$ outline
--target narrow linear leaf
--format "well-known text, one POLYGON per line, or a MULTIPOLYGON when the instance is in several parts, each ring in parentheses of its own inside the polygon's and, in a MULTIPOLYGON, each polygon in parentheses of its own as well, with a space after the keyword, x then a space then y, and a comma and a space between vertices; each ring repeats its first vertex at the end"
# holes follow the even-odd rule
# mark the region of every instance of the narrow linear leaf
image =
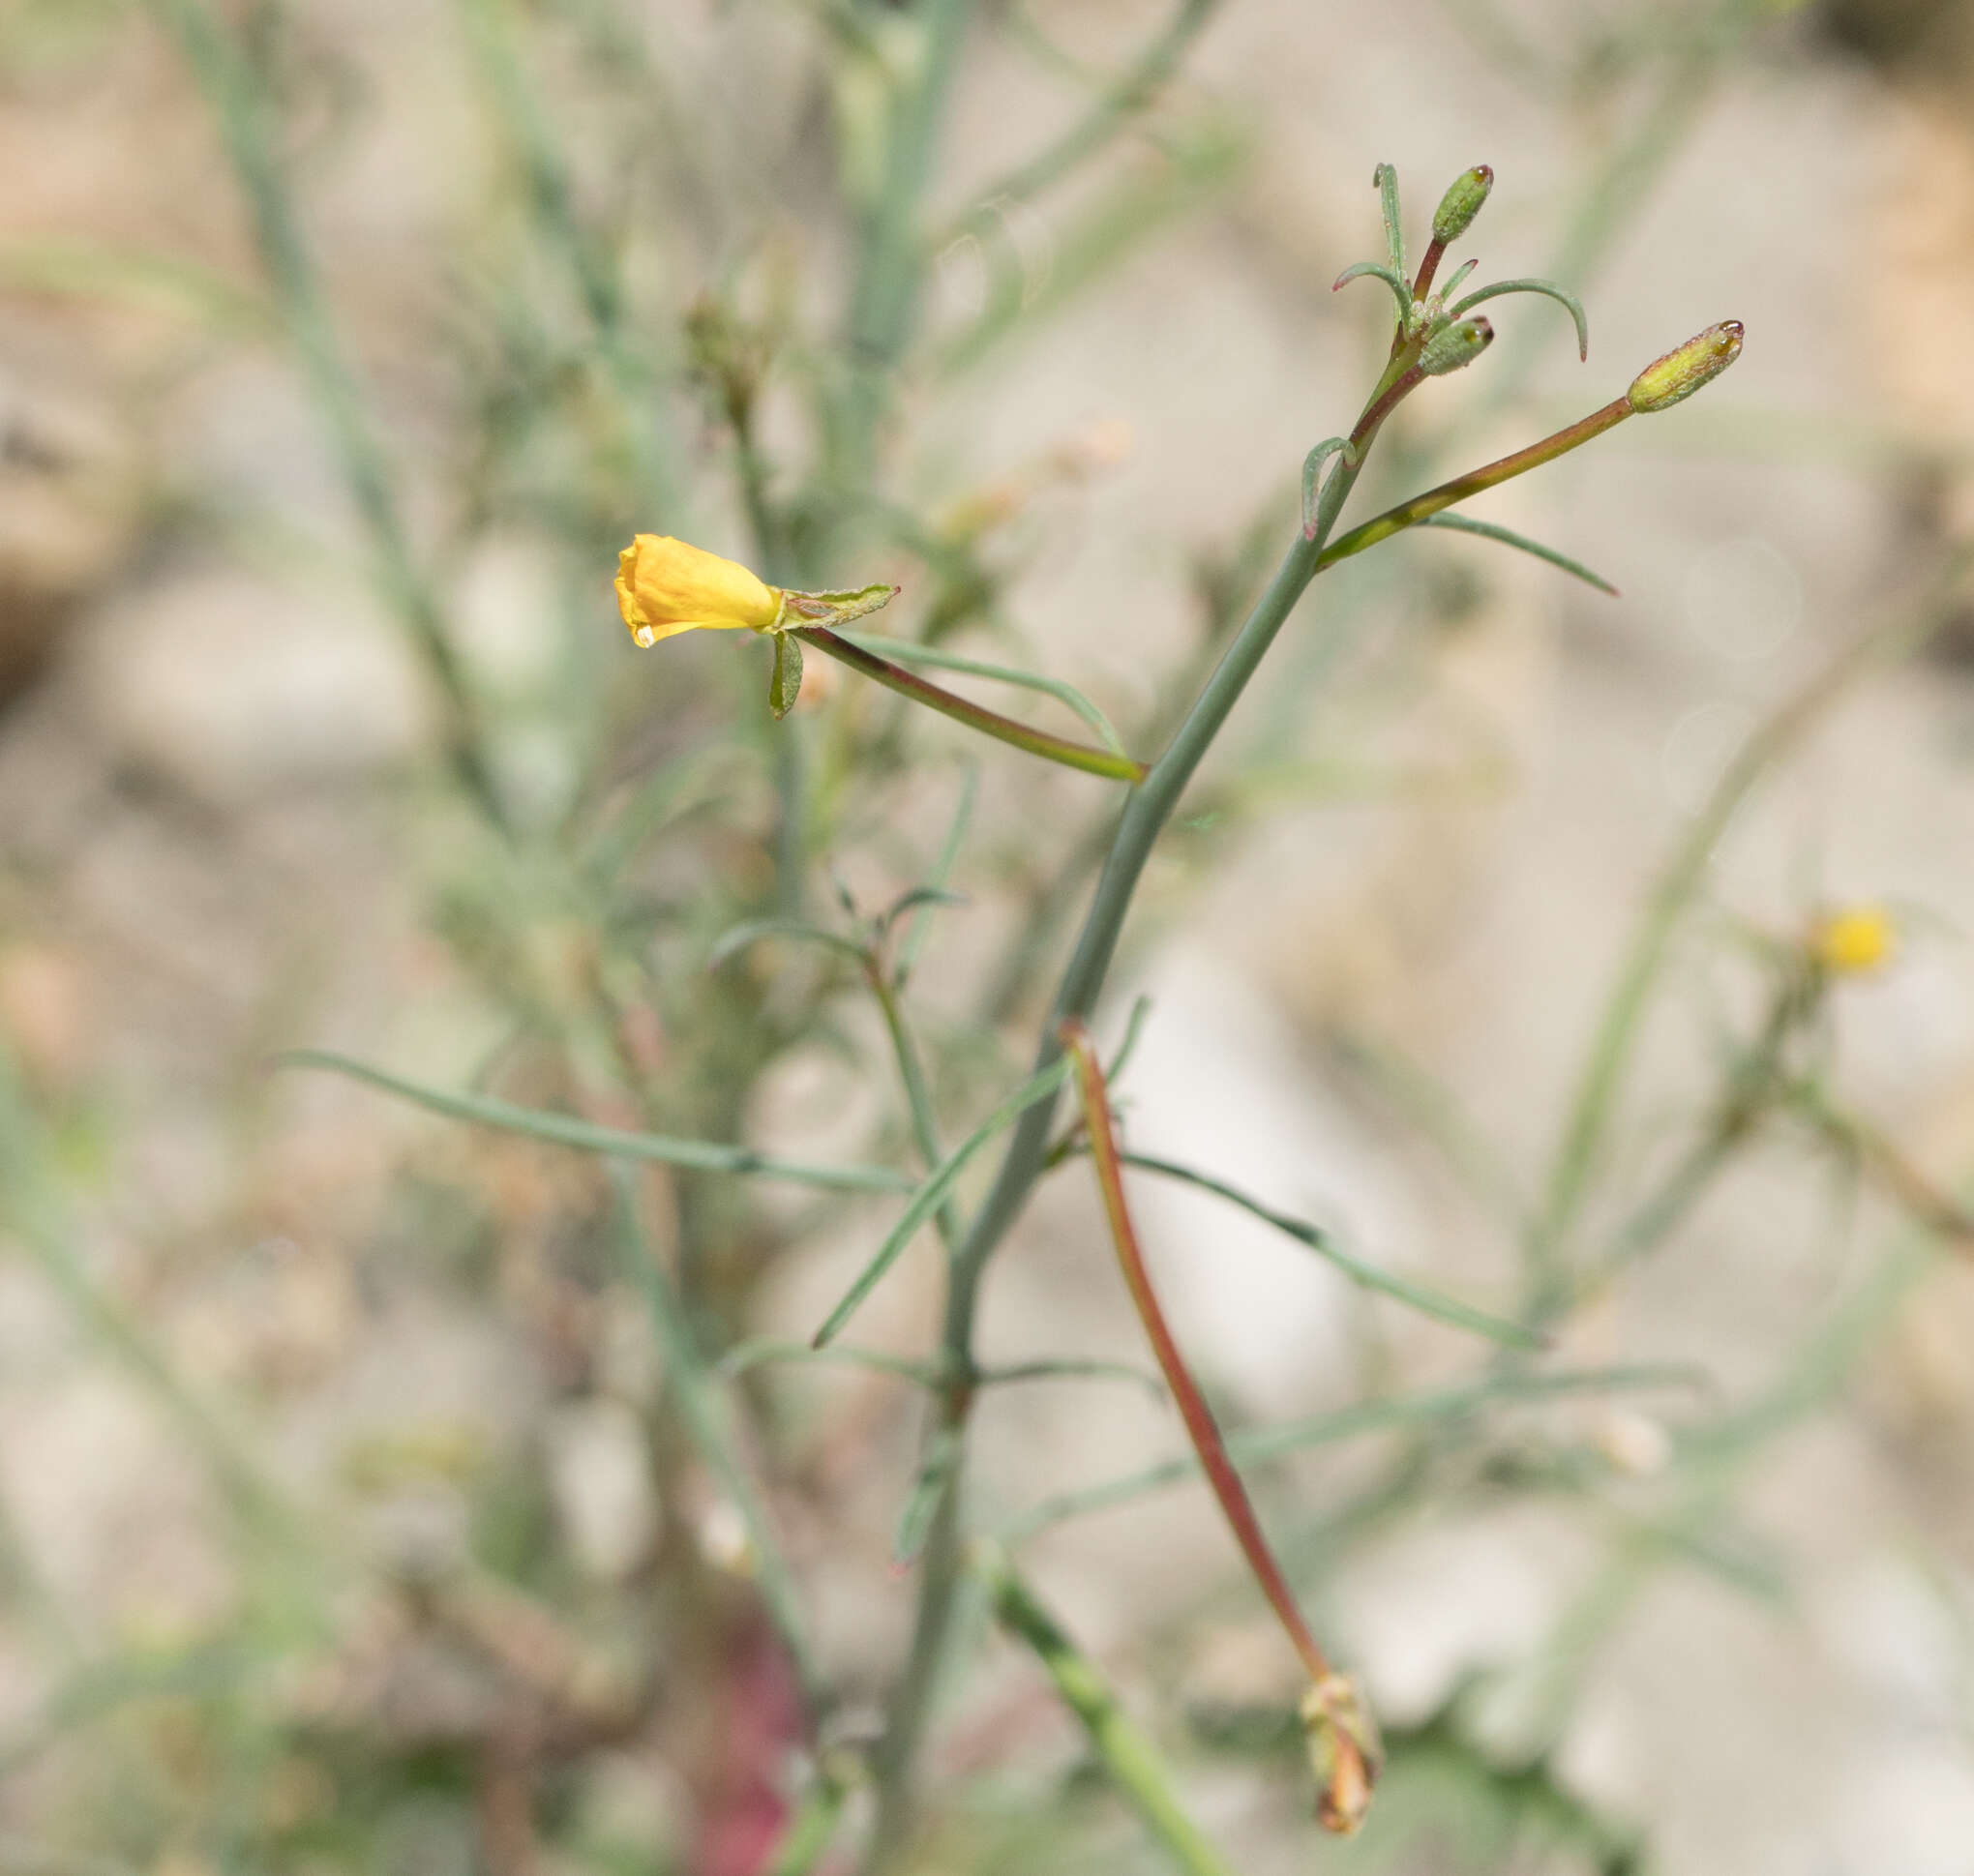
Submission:
POLYGON ((1180 0, 1170 22, 1119 77, 1096 97, 1090 111, 1054 142, 986 187, 973 207, 933 238, 929 251, 940 252, 963 235, 1004 219, 1005 207, 1027 202, 1068 174, 1108 142, 1151 102, 1178 65, 1183 49, 1213 12, 1220 0, 1180 0))
POLYGON ((998 1133, 1012 1123, 1030 1107, 1054 1095, 1069 1074, 1068 1058, 1059 1057, 1005 1099, 951 1152, 920 1187, 872 1261, 865 1266, 812 1339, 812 1347, 822 1348, 838 1333, 905 1249, 914 1234, 941 1206, 972 1157, 998 1133))
POLYGON ((1580 303, 1574 296, 1553 283, 1538 279, 1517 279, 1493 283, 1478 290, 1449 310, 1449 318, 1458 318, 1475 307, 1490 299, 1517 292, 1534 293, 1548 297, 1564 307, 1571 316, 1578 340, 1580 360, 1587 360, 1588 340, 1586 315, 1580 303))
MULTIPOLYGON (((1706 1386, 1710 1379, 1704 1370, 1688 1365, 1655 1364, 1542 1374, 1505 1374, 1475 1385, 1406 1397, 1363 1403, 1274 1426, 1237 1431, 1226 1439, 1227 1450, 1236 1463, 1255 1465, 1317 1445, 1466 1416, 1497 1401, 1541 1398, 1574 1393, 1706 1386)), ((1112 1507, 1192 1478, 1200 1470, 1197 1454, 1187 1453, 1120 1477, 1050 1499, 1009 1521, 999 1534, 1007 1541, 1017 1541, 1062 1521, 1112 1507)))
POLYGON ((1382 162, 1376 167, 1373 184, 1380 190, 1382 213, 1392 273, 1402 279, 1409 273, 1401 218, 1397 177, 1394 165, 1382 162))
POLYGON ((1442 284, 1439 296, 1442 302, 1448 301, 1479 265, 1478 259, 1470 259, 1461 263, 1442 284))
POLYGON ((1122 1076, 1136 1051, 1152 1007, 1152 998, 1147 994, 1140 994, 1134 1000, 1126 1022, 1125 1031, 1113 1057, 1103 1070, 1107 1082, 1114 1084, 1122 1076))
POLYGON ((1425 517, 1418 525, 1447 528, 1496 541, 1528 553, 1568 573, 1610 596, 1621 596, 1616 586, 1581 563, 1552 549, 1505 527, 1447 511, 1425 517))
POLYGON ((769 916, 743 921, 727 930, 714 942, 707 955, 706 969, 714 971, 741 950, 758 941, 773 937, 816 944, 839 953, 861 965, 865 956, 864 948, 847 936, 798 920, 769 916))
POLYGON ((1095 1662, 1083 1654, 996 1545, 976 1546, 973 1563, 990 1593, 996 1618, 1012 1634, 1030 1647, 1055 1686, 1059 1698, 1085 1728, 1097 1760, 1181 1876, 1234 1876, 1234 1871, 1193 1823, 1175 1797, 1178 1781, 1152 1741, 1136 1728, 1095 1662))
POLYGON ((1089 746, 1032 728, 964 699, 866 649, 849 637, 821 626, 803 626, 791 629, 809 643, 890 690, 969 728, 1034 755, 1082 771, 1136 784, 1149 772, 1145 764, 1114 750, 1089 746))
POLYGON ((613 1157, 684 1166, 700 1170, 748 1175, 839 1190, 908 1192, 915 1187, 910 1175, 887 1168, 858 1165, 823 1166, 784 1159, 744 1147, 608 1127, 564 1115, 523 1107, 490 1097, 464 1094, 426 1087, 329 1052, 303 1049, 275 1057, 273 1066, 321 1069, 350 1078, 449 1117, 613 1157))
POLYGON ((1339 290, 1343 284, 1360 278, 1375 278, 1383 281, 1393 293, 1397 304, 1398 317, 1401 323, 1410 315, 1413 304, 1410 288, 1394 269, 1375 262, 1359 262, 1344 269, 1332 284, 1332 291, 1339 290))
POLYGON ((833 1775, 819 1772, 795 1810, 763 1876, 809 1876, 828 1853, 849 1794, 849 1787, 833 1775))
POLYGON ((1164 1399, 1167 1391, 1161 1379, 1151 1372, 1125 1363, 1077 1358, 1042 1358, 980 1371, 976 1382, 983 1386, 1060 1379, 1117 1381, 1131 1384, 1149 1391, 1155 1398, 1164 1399))
MULTIPOLYGON (((977 791, 978 764, 970 761, 965 767, 961 790, 954 814, 923 889, 934 893, 945 889, 971 822, 977 791)), ((932 921, 923 910, 912 915, 904 938, 898 948, 892 981, 902 993, 921 956, 931 931, 932 921)))
POLYGON ((1075 713, 1114 754, 1126 754, 1121 737, 1100 708, 1069 683, 1043 674, 976 660, 920 642, 839 630, 838 636, 873 653, 905 664, 917 664, 996 681, 1055 698, 1075 713))
POLYGON ((1158 1157, 1125 1151, 1120 1155, 1125 1165, 1184 1182, 1229 1202, 1322 1256, 1355 1283, 1392 1297, 1435 1319, 1472 1331, 1508 1346, 1536 1349, 1546 1346, 1546 1339, 1536 1331, 1398 1277, 1345 1251, 1321 1228, 1277 1210, 1238 1188, 1195 1169, 1158 1157))
POLYGON ((1347 467, 1355 462, 1355 451, 1347 439, 1340 436, 1332 436, 1315 445, 1305 458, 1301 477, 1302 531, 1305 539, 1314 540, 1316 535, 1319 489, 1322 464, 1331 454, 1342 454, 1347 467))
POLYGON ((645 1238, 637 1216, 634 1180, 623 1168, 612 1168, 616 1204, 613 1236, 623 1275, 643 1297, 663 1355, 666 1388, 699 1454, 732 1503, 745 1530, 762 1598, 789 1654, 811 1712, 821 1710, 825 1684, 808 1642, 797 1589, 762 1494, 741 1455, 741 1441, 732 1401, 709 1372, 676 1290, 645 1238))
POLYGON ((931 1388, 938 1385, 938 1375, 932 1364, 878 1351, 840 1344, 818 1350, 807 1343, 771 1338, 753 1338, 734 1345, 720 1357, 716 1368, 727 1378, 735 1378, 755 1367, 770 1364, 852 1366, 889 1375, 931 1388))
POLYGON ((914 1565, 925 1551, 940 1506, 962 1459, 964 1441, 957 1428, 942 1425, 931 1436, 919 1470, 900 1514, 892 1544, 892 1563, 900 1569, 914 1565))

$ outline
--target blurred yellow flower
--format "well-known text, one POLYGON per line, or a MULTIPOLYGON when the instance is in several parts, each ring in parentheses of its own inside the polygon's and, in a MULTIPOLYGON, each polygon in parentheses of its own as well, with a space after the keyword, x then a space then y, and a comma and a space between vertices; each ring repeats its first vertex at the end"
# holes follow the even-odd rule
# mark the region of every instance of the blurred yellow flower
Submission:
POLYGON ((784 596, 743 566, 672 537, 641 534, 622 551, 615 585, 622 615, 636 642, 644 648, 672 636, 697 629, 748 629, 767 633, 783 617, 784 596))
POLYGON ((1838 909, 1819 918, 1811 929, 1809 948, 1815 963, 1832 975, 1860 975, 1873 972, 1889 961, 1897 947, 1898 932, 1892 917, 1881 907, 1862 906, 1838 909))

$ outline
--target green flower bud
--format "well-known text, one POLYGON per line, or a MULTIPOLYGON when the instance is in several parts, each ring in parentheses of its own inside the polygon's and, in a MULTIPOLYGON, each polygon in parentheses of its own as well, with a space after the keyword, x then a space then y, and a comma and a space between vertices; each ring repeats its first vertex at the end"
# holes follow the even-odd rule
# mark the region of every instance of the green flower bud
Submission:
POLYGON ((1692 395, 1730 366, 1741 352, 1745 327, 1735 319, 1712 326, 1641 371, 1626 395, 1632 411, 1642 413, 1664 410, 1692 395))
POLYGON ((1443 246, 1455 240, 1468 229, 1484 203, 1493 185, 1493 171, 1489 165, 1480 164, 1465 172, 1453 182, 1441 200, 1432 222, 1432 238, 1443 246))
POLYGON ((1472 363, 1493 342, 1493 327, 1484 317, 1459 320, 1432 335, 1421 352, 1417 367, 1423 375, 1436 376, 1455 372, 1472 363))

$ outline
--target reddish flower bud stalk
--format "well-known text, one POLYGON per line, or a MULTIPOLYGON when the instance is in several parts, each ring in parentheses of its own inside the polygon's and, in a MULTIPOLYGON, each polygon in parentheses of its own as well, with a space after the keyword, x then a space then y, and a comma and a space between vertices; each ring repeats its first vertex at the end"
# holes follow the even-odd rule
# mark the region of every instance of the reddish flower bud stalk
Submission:
POLYGON ((1424 253, 1412 290, 1415 301, 1424 301, 1432 286, 1438 266, 1448 247, 1468 229, 1483 205, 1495 180, 1490 165, 1479 164, 1463 173, 1447 191, 1433 218, 1430 243, 1424 253))
POLYGON ((1330 545, 1316 563, 1319 572, 1480 492, 1559 458, 1634 415, 1660 411, 1690 397, 1726 370, 1741 353, 1744 332, 1741 322, 1730 320, 1712 326, 1639 372, 1626 395, 1549 436, 1426 491, 1358 526, 1330 545))
POLYGON ((1158 1302, 1126 1204, 1120 1154, 1110 1113, 1106 1082, 1089 1029, 1072 1018, 1060 1026, 1059 1038, 1073 1062, 1090 1146, 1122 1271, 1149 1341, 1216 1499, 1253 1575, 1312 1680, 1301 1711, 1319 1785, 1318 1818, 1325 1828, 1345 1834, 1355 1831, 1365 1813, 1380 1766, 1374 1728, 1356 1683, 1333 1668, 1308 1626, 1262 1530, 1249 1496, 1225 1448, 1217 1424, 1184 1360, 1158 1302))

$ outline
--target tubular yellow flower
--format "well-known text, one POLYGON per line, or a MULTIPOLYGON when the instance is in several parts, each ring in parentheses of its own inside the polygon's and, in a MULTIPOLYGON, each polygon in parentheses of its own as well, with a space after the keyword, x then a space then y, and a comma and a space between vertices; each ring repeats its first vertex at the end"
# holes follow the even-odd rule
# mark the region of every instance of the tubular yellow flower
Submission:
POLYGON ((645 648, 671 636, 697 629, 747 629, 767 633, 782 621, 785 596, 743 566, 672 537, 641 534, 621 553, 615 586, 623 618, 635 641, 645 648))
POLYGON ((1810 936, 1810 951, 1817 966, 1833 975, 1864 975, 1875 971, 1889 961, 1897 947, 1897 929, 1891 916, 1880 907, 1863 906, 1834 911, 1818 918, 1810 936))

